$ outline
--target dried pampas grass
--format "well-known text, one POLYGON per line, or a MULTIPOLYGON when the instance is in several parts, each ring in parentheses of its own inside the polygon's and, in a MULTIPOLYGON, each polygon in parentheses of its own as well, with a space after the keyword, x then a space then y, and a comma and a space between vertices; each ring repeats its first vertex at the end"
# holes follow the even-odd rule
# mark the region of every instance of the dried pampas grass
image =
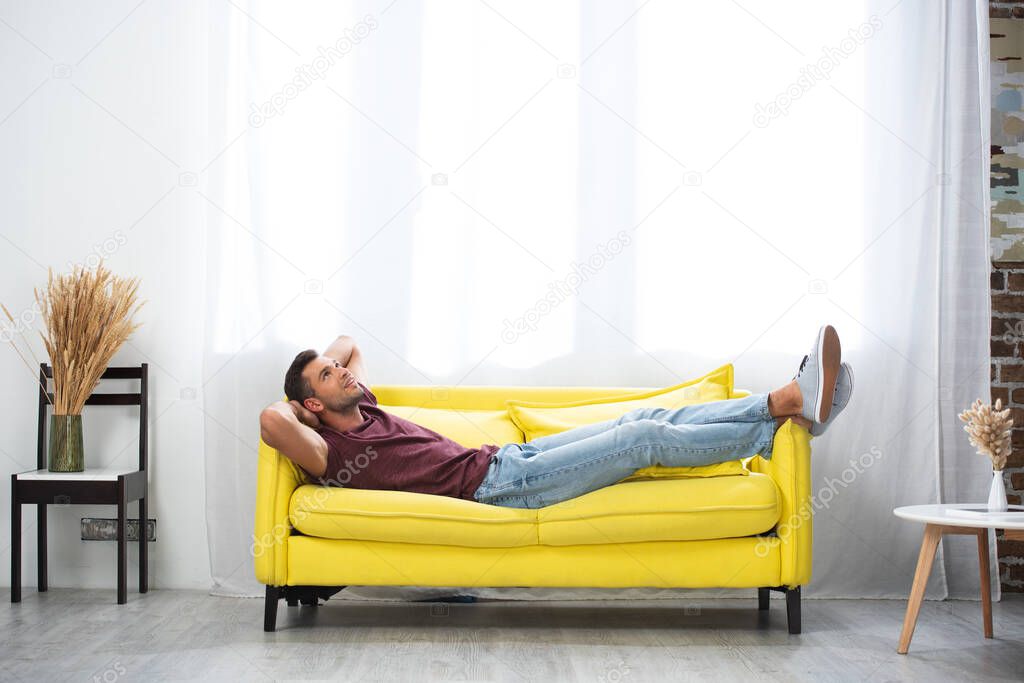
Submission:
POLYGON ((984 404, 978 398, 970 408, 959 415, 960 419, 967 423, 963 429, 968 432, 970 443, 977 448, 979 454, 985 455, 991 459, 993 470, 999 471, 1003 470, 1010 452, 1013 421, 1010 408, 1002 409, 1001 399, 997 399, 994 407, 989 404, 984 404))
MULTIPOLYGON (((137 302, 138 279, 115 276, 100 263, 93 272, 77 265, 72 273, 56 277, 49 271, 46 291, 33 290, 46 328, 46 334, 40 333, 52 365, 54 386, 53 415, 78 415, 114 355, 139 325, 131 320, 145 302, 137 302)), ((13 319, 5 307, 4 312, 13 324, 13 319)))

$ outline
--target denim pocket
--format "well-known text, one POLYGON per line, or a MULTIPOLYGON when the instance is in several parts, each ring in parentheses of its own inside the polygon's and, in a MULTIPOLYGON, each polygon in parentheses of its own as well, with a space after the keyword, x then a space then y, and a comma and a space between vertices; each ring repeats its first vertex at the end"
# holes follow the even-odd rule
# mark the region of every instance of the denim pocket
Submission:
POLYGON ((484 480, 487 490, 493 490, 500 485, 501 480, 500 475, 505 459, 496 455, 492 456, 493 460, 489 466, 486 474, 484 480))
POLYGON ((483 479, 474 494, 474 500, 482 497, 486 497, 494 492, 498 485, 499 479, 498 477, 502 459, 497 457, 497 455, 492 455, 490 463, 483 479))

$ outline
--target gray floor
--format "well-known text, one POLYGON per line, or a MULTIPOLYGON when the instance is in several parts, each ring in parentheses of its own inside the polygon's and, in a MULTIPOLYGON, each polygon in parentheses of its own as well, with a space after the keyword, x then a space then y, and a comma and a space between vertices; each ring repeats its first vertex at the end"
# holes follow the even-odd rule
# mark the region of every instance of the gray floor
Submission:
POLYGON ((52 589, 43 595, 28 587, 20 604, 11 604, 9 588, 0 590, 0 679, 5 680, 60 681, 271 680, 357 680, 588 681, 596 683, 624 683, 658 680, 852 680, 1024 680, 1024 600, 1008 598, 994 605, 995 640, 982 639, 979 602, 925 602, 909 655, 896 655, 895 649, 905 607, 902 601, 866 600, 803 600, 803 635, 790 636, 786 631, 784 602, 773 598, 769 613, 758 613, 755 599, 544 602, 479 602, 471 604, 340 601, 316 608, 279 606, 277 633, 262 632, 263 600, 218 598, 199 591, 155 590, 143 596, 130 591, 128 604, 117 606, 113 590, 52 589))

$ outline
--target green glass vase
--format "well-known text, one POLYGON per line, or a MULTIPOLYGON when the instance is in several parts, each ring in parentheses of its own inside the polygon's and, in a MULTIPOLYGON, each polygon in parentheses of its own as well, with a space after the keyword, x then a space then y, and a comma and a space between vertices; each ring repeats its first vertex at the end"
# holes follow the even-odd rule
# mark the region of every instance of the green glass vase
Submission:
POLYGON ((82 423, 82 415, 55 415, 51 416, 48 458, 48 470, 52 472, 80 472, 84 470, 84 453, 82 423))

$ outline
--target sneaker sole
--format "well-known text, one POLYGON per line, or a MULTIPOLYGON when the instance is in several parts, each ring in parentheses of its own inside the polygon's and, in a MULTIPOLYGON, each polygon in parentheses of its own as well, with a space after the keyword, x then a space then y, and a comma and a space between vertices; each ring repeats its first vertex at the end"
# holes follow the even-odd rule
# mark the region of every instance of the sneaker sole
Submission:
MULTIPOLYGON (((809 431, 812 437, 821 436, 827 429, 826 423, 813 423, 809 431)), ((840 372, 845 365, 849 379, 849 397, 852 397, 855 383, 852 367, 845 363, 841 363, 840 372)), ((836 410, 835 397, 833 397, 833 405, 832 410, 836 410)), ((848 397, 847 404, 844 403, 843 410, 850 400, 848 397)), ((830 414, 830 420, 835 417, 830 414)))
POLYGON ((818 383, 817 398, 814 409, 814 414, 820 424, 824 422, 830 417, 834 396, 835 385, 841 362, 841 348, 839 338, 835 328, 827 324, 819 336, 817 352, 818 360, 818 383))

